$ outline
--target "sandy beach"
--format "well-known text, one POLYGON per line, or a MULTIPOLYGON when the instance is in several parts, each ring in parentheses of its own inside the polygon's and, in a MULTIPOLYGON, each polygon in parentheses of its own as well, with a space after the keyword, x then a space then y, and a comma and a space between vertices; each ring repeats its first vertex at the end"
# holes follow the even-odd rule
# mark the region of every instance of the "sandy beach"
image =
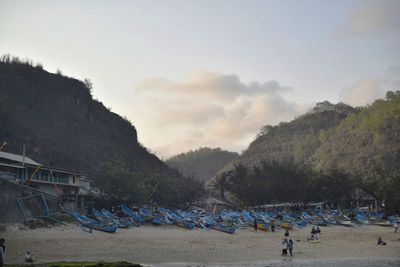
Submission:
POLYGON ((91 234, 83 231, 75 224, 45 228, 31 230, 19 224, 8 224, 5 232, 0 232, 0 236, 6 238, 7 254, 6 263, 19 263, 23 261, 26 250, 30 250, 34 256, 36 261, 42 262, 59 261, 125 261, 155 266, 309 266, 315 264, 319 266, 341 266, 343 262, 367 262, 366 266, 400 266, 400 233, 393 233, 393 228, 374 226, 364 226, 349 228, 338 226, 322 227, 321 243, 312 244, 305 240, 310 231, 310 226, 303 229, 295 229, 290 232, 290 236, 295 242, 294 256, 284 258, 280 255, 283 229, 273 233, 259 231, 254 233, 251 229, 239 230, 232 235, 212 230, 186 230, 173 226, 145 226, 128 229, 119 229, 116 233, 111 234, 95 231, 91 234), (387 246, 377 246, 376 241, 379 235, 387 242, 387 246))

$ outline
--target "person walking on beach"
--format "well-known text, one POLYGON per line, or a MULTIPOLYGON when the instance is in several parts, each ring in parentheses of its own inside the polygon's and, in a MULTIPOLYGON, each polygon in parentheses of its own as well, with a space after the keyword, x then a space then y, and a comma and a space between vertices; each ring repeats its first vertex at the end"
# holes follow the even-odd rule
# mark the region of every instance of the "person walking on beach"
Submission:
POLYGON ((287 229, 285 229, 285 235, 284 233, 285 238, 289 237, 289 230, 287 229))
POLYGON ((287 256, 288 242, 286 238, 283 238, 282 241, 282 256, 287 256))
POLYGON ((271 231, 274 232, 275 232, 275 226, 276 228, 275 223, 273 219, 271 222, 271 231))
POLYGON ((292 256, 293 246, 294 248, 294 243, 292 239, 289 239, 288 243, 288 247, 290 254, 290 256, 292 256))
POLYGON ((0 245, 3 249, 3 253, 5 253, 5 240, 6 239, 2 238, 0 240, 0 245))
POLYGON ((1 238, 0 241, 0 267, 3 267, 4 263, 5 253, 5 239, 1 238))
POLYGON ((398 229, 398 223, 396 220, 394 224, 394 230, 395 228, 394 232, 397 233, 398 229))
POLYGON ((253 223, 254 231, 257 232, 258 224, 256 219, 254 219, 253 223))

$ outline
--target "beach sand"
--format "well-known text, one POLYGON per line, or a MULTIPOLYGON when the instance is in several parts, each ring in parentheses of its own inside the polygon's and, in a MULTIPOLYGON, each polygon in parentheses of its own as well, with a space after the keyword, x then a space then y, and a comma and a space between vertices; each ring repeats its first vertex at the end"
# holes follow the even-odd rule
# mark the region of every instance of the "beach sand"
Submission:
POLYGON ((75 224, 30 230, 18 224, 8 224, 5 231, 0 233, 6 240, 6 263, 19 263, 23 261, 25 252, 29 249, 34 256, 35 260, 40 262, 61 261, 125 261, 156 266, 246 266, 302 266, 342 266, 341 262, 365 262, 360 265, 355 264, 350 266, 400 266, 400 233, 393 233, 393 228, 368 225, 351 228, 336 226, 321 227, 321 242, 315 244, 307 242, 306 238, 310 231, 310 226, 290 231, 290 238, 295 241, 294 256, 285 258, 281 256, 281 242, 284 231, 280 230, 274 233, 261 231, 255 232, 249 229, 243 230, 238 230, 232 235, 212 230, 187 230, 173 226, 144 226, 127 229, 119 229, 116 233, 112 234, 95 231, 91 234, 83 231, 75 224), (382 247, 375 244, 380 235, 388 245, 382 247))

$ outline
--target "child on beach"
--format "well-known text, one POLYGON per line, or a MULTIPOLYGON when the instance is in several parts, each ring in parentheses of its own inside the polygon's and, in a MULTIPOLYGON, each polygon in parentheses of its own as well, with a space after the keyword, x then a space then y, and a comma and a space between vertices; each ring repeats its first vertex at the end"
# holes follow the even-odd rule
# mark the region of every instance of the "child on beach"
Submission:
POLYGON ((283 238, 282 241, 282 256, 287 256, 288 242, 286 238, 283 238))
POLYGON ((386 242, 383 241, 381 237, 378 237, 377 245, 386 245, 386 242))
POLYGON ((27 251, 25 257, 25 262, 32 263, 33 262, 33 258, 31 253, 29 252, 31 251, 27 251))
POLYGON ((395 228, 394 232, 397 233, 398 229, 398 224, 397 220, 394 224, 394 228, 395 228))
POLYGON ((311 234, 311 236, 307 237, 307 241, 314 241, 315 239, 315 238, 314 234, 311 234))
POLYGON ((292 255, 293 248, 294 246, 294 241, 293 243, 292 239, 289 239, 288 243, 288 247, 290 254, 291 257, 292 255))

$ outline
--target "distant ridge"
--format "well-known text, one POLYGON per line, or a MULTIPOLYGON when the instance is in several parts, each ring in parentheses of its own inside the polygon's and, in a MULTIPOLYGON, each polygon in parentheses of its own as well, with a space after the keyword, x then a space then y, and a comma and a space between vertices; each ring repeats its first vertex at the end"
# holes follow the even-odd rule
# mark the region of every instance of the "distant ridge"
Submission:
POLYGON ((165 161, 168 166, 178 169, 182 173, 187 176, 191 175, 197 180, 203 182, 211 178, 224 166, 239 156, 238 153, 226 151, 219 148, 210 148, 204 147, 193 151, 191 151, 174 156, 170 158, 165 161))

